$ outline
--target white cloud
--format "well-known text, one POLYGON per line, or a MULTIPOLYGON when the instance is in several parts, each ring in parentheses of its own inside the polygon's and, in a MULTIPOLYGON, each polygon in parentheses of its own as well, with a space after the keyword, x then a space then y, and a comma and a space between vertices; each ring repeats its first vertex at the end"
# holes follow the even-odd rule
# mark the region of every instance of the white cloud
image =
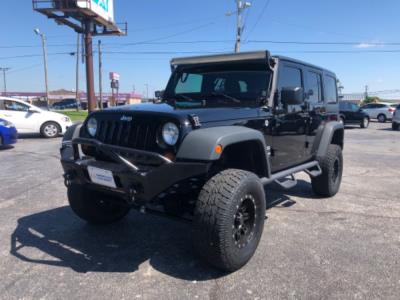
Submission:
POLYGON ((357 48, 364 49, 378 47, 378 45, 373 43, 374 44, 368 43, 361 43, 355 46, 357 48))

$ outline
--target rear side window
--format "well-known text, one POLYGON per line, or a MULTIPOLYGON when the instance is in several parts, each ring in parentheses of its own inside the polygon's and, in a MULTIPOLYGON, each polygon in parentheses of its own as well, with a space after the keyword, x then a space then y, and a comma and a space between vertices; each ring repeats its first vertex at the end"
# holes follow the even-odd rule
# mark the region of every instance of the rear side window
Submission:
POLYGON ((333 77, 329 75, 325 75, 324 77, 325 81, 325 98, 327 103, 337 103, 338 98, 337 95, 337 89, 336 78, 333 77))
POLYGON ((322 102, 322 82, 321 75, 317 73, 309 71, 307 73, 307 81, 308 85, 307 89, 309 90, 305 91, 309 94, 308 98, 309 102, 322 102))

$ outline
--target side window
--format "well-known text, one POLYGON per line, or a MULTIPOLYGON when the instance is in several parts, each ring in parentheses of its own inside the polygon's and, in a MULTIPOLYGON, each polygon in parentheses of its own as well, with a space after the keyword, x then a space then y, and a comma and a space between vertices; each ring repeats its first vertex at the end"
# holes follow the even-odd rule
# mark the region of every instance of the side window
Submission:
POLYGON ((359 107, 355 104, 351 104, 351 109, 354 113, 355 112, 359 111, 359 107))
POLYGON ((25 112, 29 110, 29 106, 26 105, 18 102, 7 100, 5 100, 4 103, 5 110, 14 111, 21 111, 25 112))
POLYGON ((336 79, 333 77, 329 75, 325 75, 324 77, 325 81, 325 86, 324 84, 325 90, 325 98, 327 103, 337 103, 338 98, 337 95, 337 88, 336 79))
POLYGON ((176 94, 189 93, 200 93, 202 85, 203 77, 202 75, 194 74, 183 73, 181 77, 181 78, 178 79, 178 82, 176 86, 175 91, 176 94))
POLYGON ((311 102, 322 102, 322 82, 321 75, 317 73, 309 71, 307 73, 307 79, 308 87, 306 91, 308 94, 308 101, 311 102))

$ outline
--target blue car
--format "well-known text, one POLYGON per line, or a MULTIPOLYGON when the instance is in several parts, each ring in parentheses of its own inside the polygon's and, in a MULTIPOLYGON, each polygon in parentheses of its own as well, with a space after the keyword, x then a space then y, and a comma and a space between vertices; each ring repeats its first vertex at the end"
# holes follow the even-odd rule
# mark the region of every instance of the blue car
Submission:
POLYGON ((0 118, 0 147, 2 146, 14 144, 17 142, 17 131, 14 125, 10 122, 6 120, 0 118))

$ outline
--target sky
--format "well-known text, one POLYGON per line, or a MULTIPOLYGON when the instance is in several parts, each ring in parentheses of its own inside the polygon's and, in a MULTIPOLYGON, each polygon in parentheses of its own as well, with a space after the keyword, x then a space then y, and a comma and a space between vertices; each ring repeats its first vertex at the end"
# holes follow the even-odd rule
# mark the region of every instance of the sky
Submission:
MULTIPOLYGON (((288 56, 322 66, 335 72, 344 87, 343 93, 363 92, 366 84, 371 91, 399 90, 400 50, 400 0, 338 0, 334 1, 308 0, 248 0, 253 4, 244 14, 244 27, 242 51, 263 50, 268 49, 273 54, 288 56)), ((170 74, 169 60, 175 57, 227 52, 232 52, 234 48, 236 18, 225 14, 236 10, 234 0, 148 0, 144 1, 124 0, 114 0, 115 20, 119 22, 128 22, 128 35, 123 37, 101 37, 103 45, 103 91, 109 91, 108 72, 113 71, 121 75, 120 92, 130 92, 134 90, 138 93, 146 95, 148 84, 150 94, 165 87, 170 74)), ((0 67, 10 67, 7 77, 8 91, 44 91, 44 75, 40 38, 34 34, 33 28, 39 28, 47 37, 49 60, 49 90, 63 89, 74 90, 76 58, 67 53, 76 52, 76 34, 72 29, 60 25, 33 10, 31 0, 3 1, 0 13, 0 67)), ((84 65, 80 64, 81 75, 80 88, 85 90, 84 65)), ((98 87, 97 52, 95 58, 96 92, 98 87)), ((391 97, 390 93, 380 95, 391 97)), ((1 80, 0 89, 4 89, 1 80)), ((94 46, 98 43, 95 37, 94 46)))

